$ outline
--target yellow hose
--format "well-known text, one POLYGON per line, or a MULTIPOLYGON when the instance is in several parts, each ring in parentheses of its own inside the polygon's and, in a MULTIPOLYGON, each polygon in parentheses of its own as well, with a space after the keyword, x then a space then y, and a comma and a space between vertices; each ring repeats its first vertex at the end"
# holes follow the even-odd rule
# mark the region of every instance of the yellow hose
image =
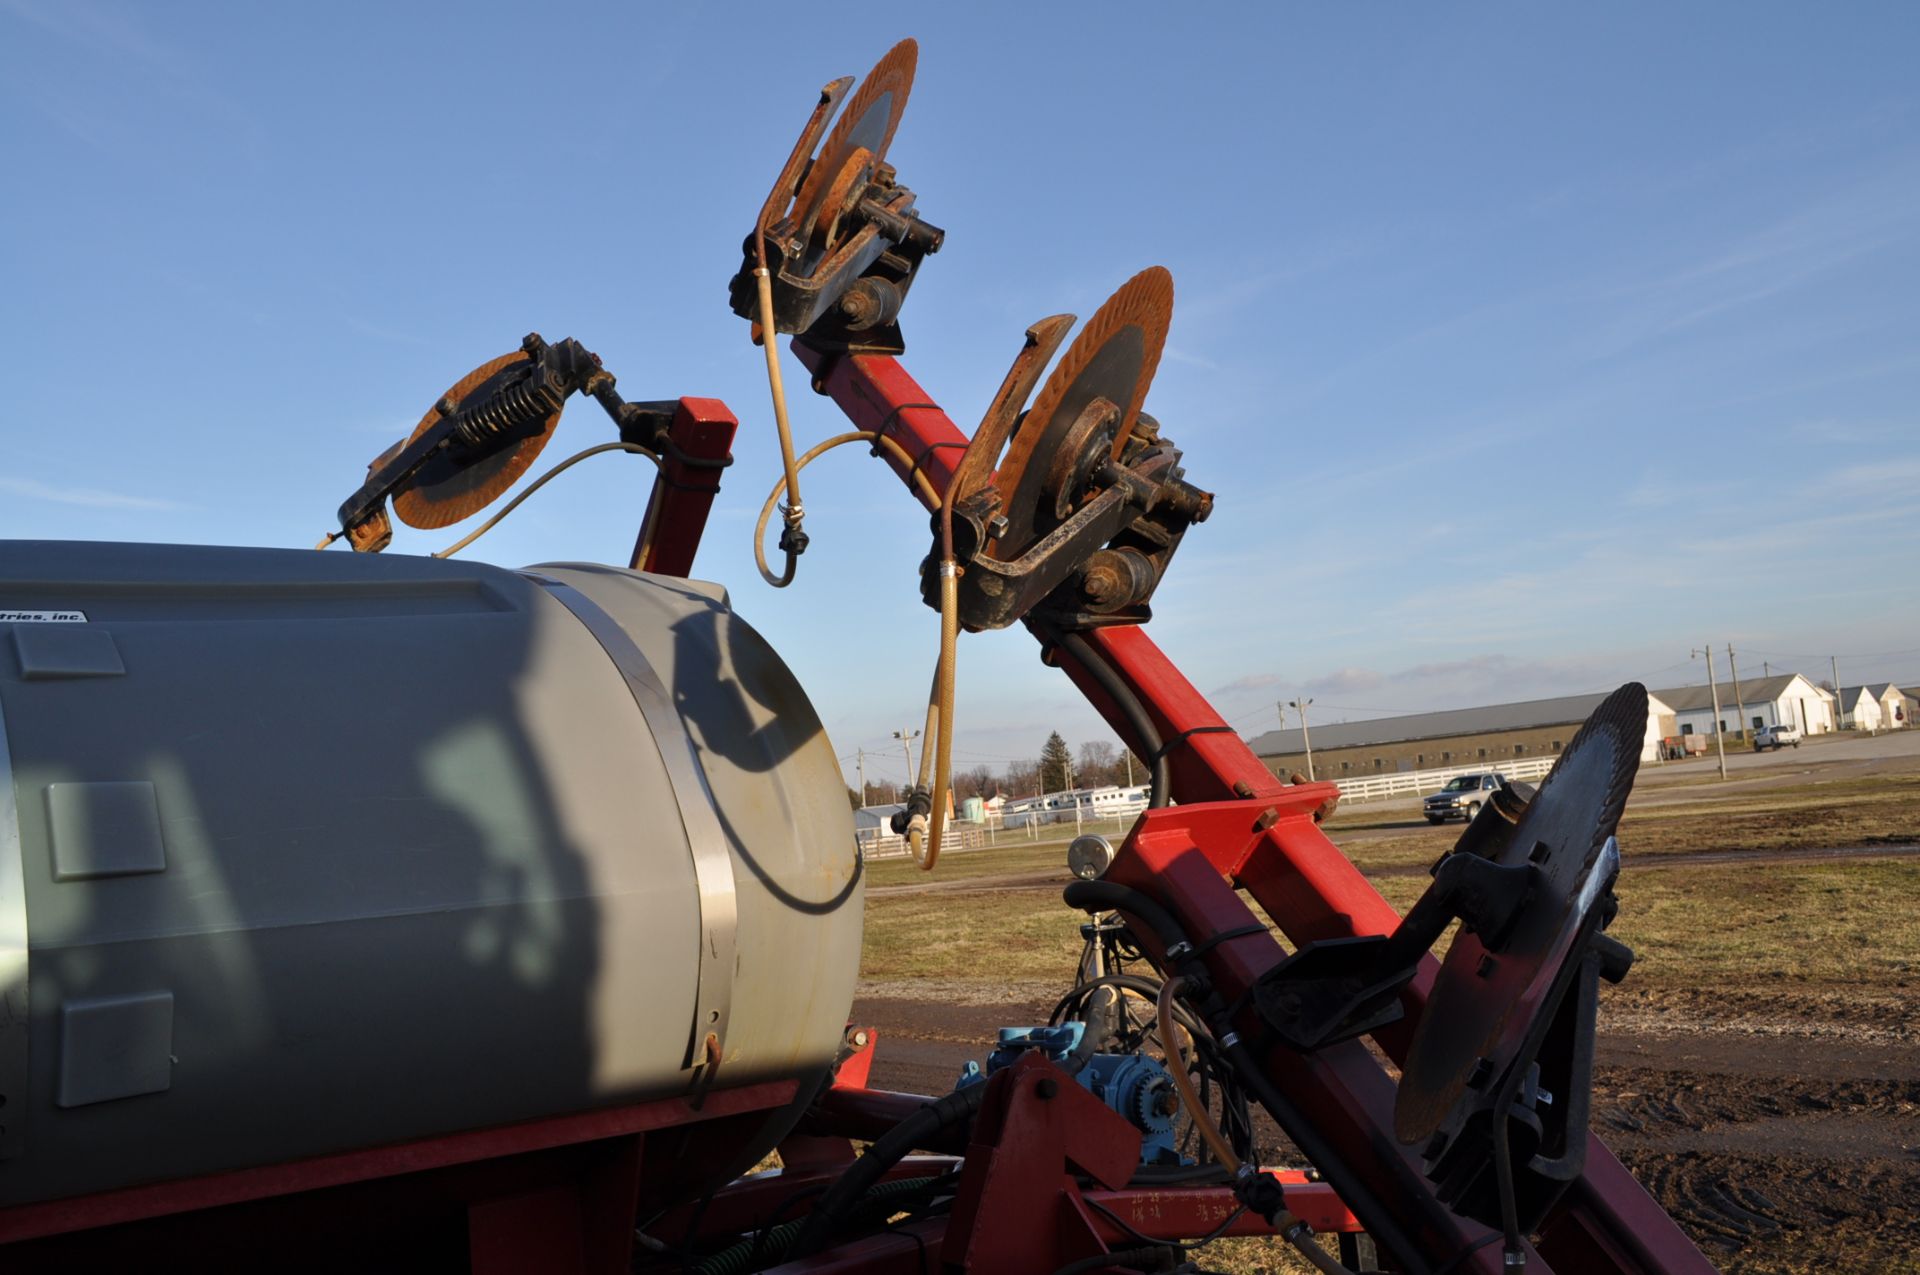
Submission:
POLYGON ((471 544, 503 520, 548 482, 574 465, 590 457, 612 451, 622 451, 658 459, 651 450, 638 445, 622 442, 609 442, 589 447, 569 457, 542 474, 493 515, 461 539, 449 546, 430 555, 435 558, 450 558, 471 544))
POLYGON ((1176 1089, 1191 1118, 1219 1164, 1238 1175, 1242 1163, 1203 1105, 1189 1075, 1184 1054, 1179 1045, 1172 1013, 1174 999, 1185 980, 1175 975, 1162 984, 1156 1005, 1158 1027, 1176 1089))
POLYGON ((907 843, 922 871, 932 871, 942 847, 949 784, 958 626, 957 565, 950 557, 940 563, 941 640, 933 687, 930 695, 926 729, 935 746, 923 749, 920 776, 921 785, 926 786, 929 758, 933 758, 932 809, 929 818, 930 831, 924 834, 924 852, 910 825, 907 843))
MULTIPOLYGON (((1156 1004, 1157 1025, 1175 1086, 1184 1107, 1218 1162, 1237 1177, 1260 1171, 1241 1161, 1202 1103, 1189 1075, 1184 1054, 1179 1045, 1172 1013, 1174 999, 1185 984, 1183 978, 1176 976, 1163 982, 1156 1004)), ((1283 1209, 1268 1222, 1321 1270, 1351 1275, 1312 1242, 1311 1231, 1289 1210, 1283 1209)))
MULTIPOLYGON (((854 442, 870 442, 887 449, 899 460, 911 467, 913 457, 903 447, 891 438, 868 431, 854 431, 832 437, 811 448, 795 462, 795 472, 803 468, 828 450, 854 442)), ((754 532, 754 548, 756 563, 764 579, 775 587, 784 587, 792 578, 790 571, 784 578, 774 575, 768 566, 764 550, 764 535, 775 505, 782 493, 788 490, 785 476, 774 485, 760 512, 754 532)), ((915 471, 914 476, 929 504, 938 503, 939 494, 926 474, 915 471)))
MULTIPOLYGON (((789 529, 797 528, 804 515, 798 479, 800 465, 796 462, 779 358, 770 273, 763 259, 755 270, 760 318, 760 330, 784 471, 784 482, 788 497, 782 518, 789 529)), ((777 587, 785 587, 793 578, 794 559, 790 556, 785 576, 778 579, 777 587)), ((764 253, 764 233, 756 236, 764 253)), ((777 579, 769 575, 770 584, 777 579)))

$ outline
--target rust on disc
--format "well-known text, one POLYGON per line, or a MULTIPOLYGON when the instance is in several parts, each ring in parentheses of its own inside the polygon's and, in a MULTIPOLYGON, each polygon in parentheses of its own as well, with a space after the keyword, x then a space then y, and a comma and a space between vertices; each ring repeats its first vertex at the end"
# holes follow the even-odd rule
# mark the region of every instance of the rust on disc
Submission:
POLYGON ((845 203, 849 187, 864 189, 867 180, 854 180, 842 171, 857 159, 866 170, 865 178, 883 162, 906 105, 917 65, 917 43, 910 38, 901 41, 879 60, 841 112, 793 201, 796 228, 811 236, 818 222, 835 220, 845 209, 829 205, 829 196, 838 191, 845 203))
MULTIPOLYGON (((561 414, 556 412, 544 421, 538 431, 502 450, 472 463, 445 449, 429 460, 393 498, 393 509, 407 525, 421 529, 436 529, 454 524, 483 509, 505 492, 533 463, 554 433, 561 414)), ((511 382, 530 357, 517 350, 484 363, 452 386, 443 397, 454 411, 475 391, 489 394, 511 382)), ((436 405, 429 408, 407 441, 413 441, 443 418, 436 405)))
POLYGON ((1173 280, 1166 268, 1155 266, 1136 274, 1100 307, 1047 379, 1028 414, 1017 427, 995 481, 1004 498, 1008 527, 994 546, 994 556, 1003 560, 1015 558, 1060 521, 1046 486, 1058 458, 1054 453, 1064 444, 1083 410, 1096 398, 1105 398, 1120 408, 1111 453, 1117 459, 1142 406, 1161 357, 1173 310, 1173 280))

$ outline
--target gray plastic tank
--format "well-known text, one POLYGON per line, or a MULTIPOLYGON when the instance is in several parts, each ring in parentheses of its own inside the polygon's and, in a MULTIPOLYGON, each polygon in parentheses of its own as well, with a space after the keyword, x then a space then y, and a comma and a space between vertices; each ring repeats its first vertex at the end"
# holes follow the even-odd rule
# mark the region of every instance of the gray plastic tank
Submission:
MULTIPOLYGON (((719 1086, 824 1074, 839 1047, 857 976, 864 892, 843 779, 815 712, 784 664, 712 586, 594 566, 547 566, 520 574, 472 563, 276 550, 0 541, 0 1205, 249 1166, 687 1092, 712 1049, 719 1086)), ((749 1161, 791 1124, 786 1111, 740 1148, 749 1161)))

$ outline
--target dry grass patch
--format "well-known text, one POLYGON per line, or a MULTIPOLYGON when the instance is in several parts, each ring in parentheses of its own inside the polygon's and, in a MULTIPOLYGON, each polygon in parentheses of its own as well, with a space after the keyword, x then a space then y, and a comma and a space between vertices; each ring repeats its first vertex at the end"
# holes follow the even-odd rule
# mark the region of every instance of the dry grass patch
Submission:
MULTIPOLYGON (((1638 953, 1632 984, 1752 986, 1789 982, 1910 987, 1920 978, 1920 861, 1888 859, 1824 863, 1729 865, 1661 868, 1655 862, 1629 866, 1620 884, 1621 914, 1612 931, 1638 953)), ((986 984, 1056 980, 1065 988, 1079 950, 1079 915, 1063 905, 1057 888, 969 893, 906 894, 869 899, 862 974, 871 983, 933 978, 986 984)), ((1375 880, 1388 901, 1404 913, 1429 883, 1424 875, 1394 875, 1375 880)))

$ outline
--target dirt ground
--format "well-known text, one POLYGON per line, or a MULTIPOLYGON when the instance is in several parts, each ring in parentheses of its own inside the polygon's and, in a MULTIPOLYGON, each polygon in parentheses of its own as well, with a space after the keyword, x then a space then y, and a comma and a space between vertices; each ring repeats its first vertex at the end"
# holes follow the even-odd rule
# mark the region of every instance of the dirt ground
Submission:
MULTIPOLYGON (((1745 978, 1739 962, 1702 963, 1714 973, 1697 981, 1657 969, 1604 992, 1593 1127, 1719 1267, 1729 1272, 1920 1272, 1920 970, 1904 959, 1881 965, 1836 964, 1816 951, 1805 963, 1764 963, 1745 978)), ((1857 861, 1862 870, 1880 870, 1920 849, 1920 816, 1911 782, 1883 789, 1866 781, 1920 775, 1920 731, 1896 741, 1848 741, 1741 761, 1723 786, 1711 762, 1679 764, 1642 777, 1622 832, 1631 865, 1634 825, 1671 852, 1640 862, 1667 887, 1716 880, 1724 900, 1728 870, 1805 875, 1804 865, 1857 861), (1866 841, 1808 843, 1856 818, 1871 806, 1866 841), (1679 813, 1709 816, 1664 828, 1658 821, 1679 813)), ((879 1029, 875 1084, 924 1094, 947 1092, 965 1059, 983 1057, 998 1026, 1042 1022, 1071 974, 1027 965, 1011 980, 915 978, 864 983, 855 1018, 879 1029)), ((1395 899, 1418 886, 1408 861, 1450 843, 1459 829, 1427 829, 1412 810, 1344 810, 1329 832, 1395 899)), ((969 894, 993 894, 997 908, 1056 889, 1028 871, 929 884, 957 904, 969 894)), ((1872 944, 1872 935, 1809 930, 1808 942, 1872 944)), ((1258 1256, 1221 1264, 1234 1270, 1295 1269, 1289 1262, 1258 1256)), ((1915 875, 1898 867, 1874 887, 1909 892, 1915 875)), ((1784 911, 1759 919, 1790 931, 1796 918, 1784 911)), ((1888 901, 1896 909, 1920 914, 1918 897, 1888 901)), ((875 885, 879 903, 912 885, 875 885)), ((1633 907, 1630 875, 1622 881, 1623 908, 1633 907)))

